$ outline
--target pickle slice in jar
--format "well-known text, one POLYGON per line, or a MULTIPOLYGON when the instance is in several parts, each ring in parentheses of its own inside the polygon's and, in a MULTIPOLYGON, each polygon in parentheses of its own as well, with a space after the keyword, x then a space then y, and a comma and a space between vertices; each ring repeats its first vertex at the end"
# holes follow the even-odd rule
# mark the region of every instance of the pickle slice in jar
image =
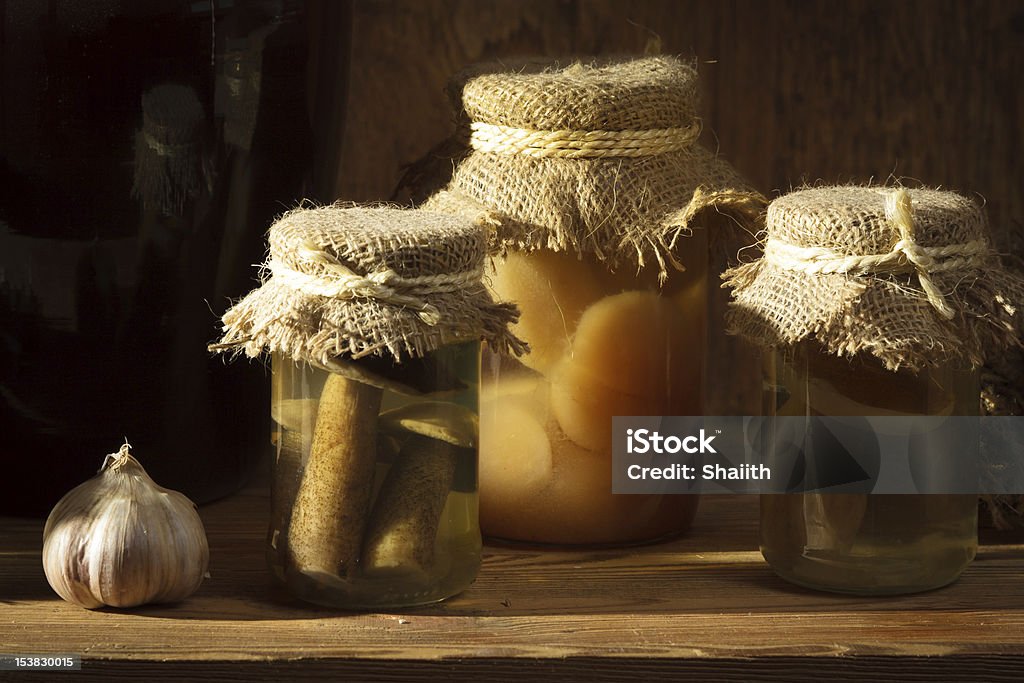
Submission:
POLYGON ((288 529, 287 548, 295 571, 327 584, 336 584, 351 576, 356 570, 376 467, 377 455, 377 417, 383 394, 383 390, 335 373, 328 377, 321 395, 310 453, 295 496, 288 529))
POLYGON ((452 485, 457 459, 456 446, 444 440, 413 434, 406 441, 395 463, 391 468, 379 492, 368 522, 362 558, 363 569, 369 576, 398 574, 428 575, 435 559, 435 543, 440 517, 452 485))
POLYGON ((273 402, 271 408, 271 419, 284 429, 299 432, 311 432, 316 419, 318 407, 318 399, 312 398, 302 399, 283 399, 273 402))
POLYGON ((363 570, 369 575, 410 574, 425 579, 434 563, 436 538, 441 514, 453 485, 458 460, 461 453, 472 452, 478 441, 478 418, 474 412, 456 403, 437 401, 419 401, 380 414, 379 425, 386 434, 397 436, 403 443, 377 495, 368 522, 362 557, 363 570))
POLYGON ((474 412, 456 403, 439 401, 418 401, 381 413, 379 420, 380 427, 384 430, 395 433, 407 432, 435 439, 464 448, 471 448, 476 445, 478 437, 478 417, 474 412))

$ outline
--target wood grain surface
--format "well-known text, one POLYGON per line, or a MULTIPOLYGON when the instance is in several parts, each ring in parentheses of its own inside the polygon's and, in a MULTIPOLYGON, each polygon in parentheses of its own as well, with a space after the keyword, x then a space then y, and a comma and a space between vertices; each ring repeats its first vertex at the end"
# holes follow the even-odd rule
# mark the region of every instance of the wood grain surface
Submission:
POLYGON ((211 544, 211 576, 195 596, 179 604, 124 610, 87 611, 60 600, 45 583, 40 560, 42 522, 0 518, 0 546, 3 564, 0 588, 0 653, 78 653, 85 659, 83 672, 103 676, 200 675, 235 680, 277 672, 291 677, 326 673, 363 679, 442 675, 458 680, 528 673, 537 678, 611 680, 623 675, 695 675, 786 680, 801 671, 836 671, 847 677, 946 672, 943 678, 981 675, 1013 681, 1024 669, 1024 535, 988 535, 977 560, 957 583, 943 590, 899 598, 861 598, 810 592, 776 579, 756 549, 756 497, 706 496, 693 531, 684 538, 637 548, 571 552, 488 546, 479 579, 465 594, 432 607, 384 613, 350 613, 303 605, 271 585, 263 556, 267 494, 260 488, 201 509, 211 544))

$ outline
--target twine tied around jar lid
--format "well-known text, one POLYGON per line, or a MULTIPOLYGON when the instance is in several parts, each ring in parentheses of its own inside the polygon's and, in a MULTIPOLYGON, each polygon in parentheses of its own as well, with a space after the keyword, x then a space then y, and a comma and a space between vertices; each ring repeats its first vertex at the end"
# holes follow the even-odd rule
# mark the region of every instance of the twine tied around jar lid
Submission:
POLYGON ((768 263, 780 268, 812 274, 877 275, 914 272, 928 300, 942 317, 950 321, 955 315, 955 310, 947 303, 945 295, 932 278, 933 273, 980 267, 990 260, 995 253, 986 239, 977 239, 964 243, 929 247, 920 245, 916 240, 912 204, 909 193, 905 189, 897 188, 886 197, 885 215, 898 237, 889 252, 874 254, 842 254, 823 247, 805 247, 781 240, 769 238, 764 246, 764 257, 768 263))
POLYGON ((850 186, 806 189, 778 198, 769 206, 763 258, 727 271, 722 277, 735 293, 728 317, 732 330, 762 346, 790 345, 812 336, 835 355, 852 355, 866 350, 879 358, 891 371, 905 366, 914 369, 959 358, 978 366, 989 349, 1021 344, 1021 314, 1016 306, 1024 297, 1024 280, 1006 271, 990 243, 984 213, 969 200, 953 193, 933 190, 850 186))
POLYGON ((700 123, 696 120, 688 126, 642 130, 538 130, 497 125, 476 121, 470 124, 470 146, 476 151, 536 157, 586 158, 639 157, 656 155, 682 150, 694 142, 700 136, 700 123))
POLYGON ((270 254, 264 266, 264 282, 224 314, 222 341, 209 347, 212 352, 242 352, 252 357, 264 351, 281 353, 292 359, 330 368, 338 358, 354 360, 367 356, 389 356, 398 361, 408 357, 420 357, 447 344, 483 339, 499 352, 522 353, 526 345, 506 329, 518 319, 515 305, 494 303, 481 282, 487 242, 482 228, 466 220, 423 211, 383 207, 333 206, 289 211, 269 230, 270 254))
POLYGON ((623 266, 640 270, 653 261, 663 282, 670 267, 685 269, 675 249, 696 227, 713 227, 701 213, 730 217, 708 235, 720 253, 733 252, 734 233, 744 230, 756 233, 758 218, 766 203, 732 167, 696 142, 702 129, 697 115, 697 74, 694 67, 668 55, 639 58, 607 58, 589 63, 536 61, 474 65, 455 77, 449 89, 461 123, 455 139, 464 139, 466 151, 446 188, 427 198, 424 209, 475 218, 491 227, 491 250, 497 253, 543 249, 595 257, 613 270, 623 266))
POLYGON ((426 324, 433 326, 440 322, 440 314, 437 308, 422 298, 434 294, 454 292, 480 282, 484 268, 478 267, 458 273, 403 277, 390 268, 385 268, 363 275, 356 273, 327 251, 318 247, 310 240, 306 240, 296 248, 299 257, 306 262, 319 266, 320 273, 315 275, 295 269, 278 260, 272 259, 266 264, 273 277, 302 294, 338 299, 366 298, 414 309, 426 324))

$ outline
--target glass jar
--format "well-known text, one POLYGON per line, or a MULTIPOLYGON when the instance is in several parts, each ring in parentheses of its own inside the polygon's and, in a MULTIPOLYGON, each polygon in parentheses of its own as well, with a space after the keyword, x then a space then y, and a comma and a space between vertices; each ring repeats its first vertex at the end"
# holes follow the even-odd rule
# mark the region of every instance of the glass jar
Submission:
MULTIPOLYGON (((955 581, 976 555, 977 543, 977 495, 825 493, 763 495, 761 499, 761 552, 774 571, 786 580, 809 588, 866 595, 910 593, 937 588, 955 581)), ((848 359, 828 354, 813 342, 805 342, 778 352, 768 365, 766 408, 770 416, 844 416, 978 415, 979 409, 977 373, 950 365, 923 369, 915 375, 905 371, 889 372, 875 359, 859 357, 848 359)))
POLYGON ((262 227, 282 210, 307 196, 314 155, 306 82, 307 62, 320 61, 308 37, 310 25, 304 2, 192 3, 162 0, 140 3, 99 0, 87 3, 0 3, 0 294, 0 457, 11 469, 0 487, 0 514, 46 514, 65 491, 94 473, 94 460, 128 436, 154 479, 202 503, 236 492, 268 458, 265 446, 267 386, 258 375, 209 357, 210 311, 207 304, 240 297, 251 285, 251 265, 262 256, 262 227), (41 468, 51 474, 31 488, 19 485, 41 468), (224 419, 220 409, 228 401, 235 407, 233 419, 224 419))
POLYGON ((346 373, 329 372, 273 354, 271 418, 276 456, 273 468, 272 511, 266 554, 274 578, 302 600, 342 608, 404 607, 440 601, 465 589, 475 580, 481 561, 481 536, 478 521, 477 476, 479 341, 444 346, 423 356, 396 363, 383 359, 350 361, 336 367, 346 373))
POLYGON ((612 272, 600 260, 542 249, 495 259, 489 282, 496 299, 516 302, 522 314, 513 331, 530 344, 530 353, 515 360, 485 351, 480 413, 481 444, 480 459, 481 525, 487 537, 533 543, 597 545, 647 542, 685 532, 696 514, 697 495, 614 495, 612 491, 611 432, 613 415, 699 415, 703 413, 703 364, 706 339, 706 232, 701 230, 685 241, 693 268, 671 274, 665 286, 659 286, 656 269, 612 272))

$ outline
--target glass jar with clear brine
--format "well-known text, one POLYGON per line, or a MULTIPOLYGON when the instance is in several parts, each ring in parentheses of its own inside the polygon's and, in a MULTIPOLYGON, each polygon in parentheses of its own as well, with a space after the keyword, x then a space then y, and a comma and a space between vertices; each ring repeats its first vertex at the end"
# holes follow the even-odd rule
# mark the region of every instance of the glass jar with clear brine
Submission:
MULTIPOLYGON (((962 481, 930 488, 920 483, 945 477, 941 444, 906 441, 924 456, 911 463, 911 482, 876 494, 874 479, 828 481, 819 475, 852 455, 834 434, 827 438, 824 418, 858 416, 877 442, 878 472, 865 471, 871 477, 895 462, 897 442, 878 439, 878 430, 893 428, 902 440, 912 436, 896 424, 870 420, 874 417, 979 416, 978 363, 992 350, 1017 342, 1015 310, 1024 282, 1004 269, 989 240, 985 215, 978 205, 955 193, 926 189, 846 186, 806 189, 775 199, 767 210, 763 258, 727 271, 725 278, 735 297, 729 315, 732 330, 766 349, 765 414, 806 424, 800 444, 808 487, 807 492, 761 496, 761 551, 772 569, 784 579, 810 588, 856 594, 899 594, 935 589, 955 581, 973 560, 977 549, 977 489, 962 481)), ((782 441, 767 440, 768 458, 782 441)))
MULTIPOLYGON (((70 487, 94 473, 92 462, 78 453, 103 452, 104 445, 129 436, 150 476, 202 505, 237 492, 265 464, 268 388, 258 375, 217 362, 205 353, 210 321, 205 303, 237 298, 251 287, 250 265, 261 257, 262 241, 255 229, 311 193, 309 178, 328 156, 323 145, 314 144, 313 120, 331 120, 333 110, 322 111, 320 102, 332 102, 332 88, 315 89, 306 74, 347 68, 331 46, 309 39, 314 22, 349 21, 345 11, 320 16, 304 1, 183 3, 174 0, 0 3, 0 312, 0 456, 8 472, 0 486, 0 515, 45 515, 70 487), (218 408, 231 396, 237 415, 224 420, 218 408), (41 469, 50 473, 29 488, 19 484, 41 469)), ((333 189, 335 178, 318 175, 319 185, 333 189)))
MULTIPOLYGON (((977 545, 977 495, 946 494, 822 493, 764 495, 761 499, 761 552, 777 574, 792 582, 814 588, 844 592, 874 594, 915 592, 939 587, 955 581, 975 556, 977 545)), ((890 372, 873 359, 844 359, 829 354, 810 342, 777 352, 774 364, 768 364, 769 413, 783 417, 852 416, 978 415, 979 409, 977 373, 949 364, 914 372, 890 372)), ((814 458, 828 460, 828 454, 814 453, 814 458)))

